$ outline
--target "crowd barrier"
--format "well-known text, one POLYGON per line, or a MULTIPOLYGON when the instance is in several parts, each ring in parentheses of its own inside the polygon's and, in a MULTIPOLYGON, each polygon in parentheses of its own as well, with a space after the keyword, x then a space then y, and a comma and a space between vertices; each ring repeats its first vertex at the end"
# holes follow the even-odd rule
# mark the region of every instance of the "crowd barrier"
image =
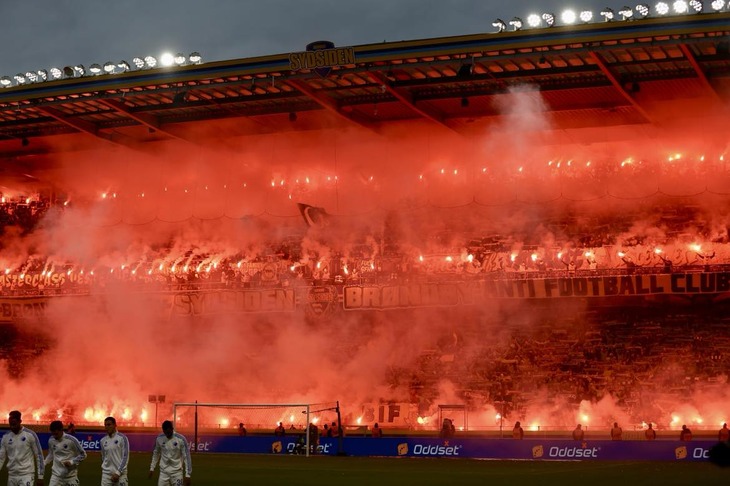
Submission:
MULTIPOLYGON (((581 442, 564 439, 526 439, 522 440, 473 438, 455 438, 448 440, 432 438, 386 437, 380 438, 357 437, 321 438, 315 454, 328 455, 398 457, 441 457, 483 459, 521 460, 664 461, 707 461, 710 449, 718 442, 710 440, 697 440, 689 442, 682 442, 671 440, 637 441, 588 440, 581 442)), ((281 437, 269 436, 237 436, 201 435, 194 444, 194 437, 188 436, 191 448, 196 453, 212 452, 217 453, 281 454, 304 453, 301 436, 289 435, 281 437)), ((138 452, 151 452, 157 435, 148 433, 127 433, 131 450, 138 452)), ((76 433, 83 447, 89 452, 98 451, 103 433, 76 433)), ((49 437, 49 433, 38 433, 41 443, 45 448, 49 437)))

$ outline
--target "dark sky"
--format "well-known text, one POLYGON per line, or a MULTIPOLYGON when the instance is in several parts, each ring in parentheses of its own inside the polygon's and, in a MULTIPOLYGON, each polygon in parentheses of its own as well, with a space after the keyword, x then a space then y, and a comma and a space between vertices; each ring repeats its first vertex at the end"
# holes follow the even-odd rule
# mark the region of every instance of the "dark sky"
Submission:
MULTIPOLYGON (((0 22, 0 76, 59 66, 129 60, 134 56, 159 55, 165 51, 185 53, 200 51, 204 61, 236 59, 302 50, 307 43, 317 40, 329 40, 340 46, 488 32, 493 32, 492 21, 498 17, 508 21, 515 16, 525 17, 532 12, 552 11, 557 14, 566 8, 598 10, 604 6, 595 0, 584 0, 572 4, 567 0, 513 0, 509 2, 478 0, 273 0, 261 1, 239 0, 126 0, 117 2, 93 0, 30 0, 19 2, 4 1, 0 22)), ((624 5, 608 5, 617 10, 624 5)))

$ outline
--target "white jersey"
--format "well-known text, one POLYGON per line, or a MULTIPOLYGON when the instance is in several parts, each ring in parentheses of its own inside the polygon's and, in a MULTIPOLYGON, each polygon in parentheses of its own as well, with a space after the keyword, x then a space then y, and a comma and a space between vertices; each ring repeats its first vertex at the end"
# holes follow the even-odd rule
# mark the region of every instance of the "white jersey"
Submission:
POLYGON ((126 473, 129 459, 129 443, 127 437, 119 432, 115 432, 112 436, 106 435, 101 439, 100 444, 102 456, 102 473, 106 475, 110 475, 114 474, 121 475, 126 473))
POLYGON ((32 476, 37 473, 37 479, 42 479, 44 475, 44 464, 43 460, 42 447, 37 435, 31 430, 22 426, 18 434, 9 431, 3 435, 0 441, 0 469, 2 468, 7 458, 7 467, 10 476, 32 476))
POLYGON ((74 436, 64 433, 59 441, 52 436, 48 440, 48 452, 44 462, 45 465, 52 464, 52 476, 62 479, 71 479, 77 477, 77 471, 78 465, 88 456, 78 440, 74 436), (65 461, 71 461, 71 467, 64 466, 65 461))
POLYGON ((160 472, 169 475, 182 474, 184 464, 185 470, 185 477, 191 477, 192 467, 190 450, 186 437, 174 431, 172 437, 168 439, 165 434, 160 434, 156 439, 151 462, 150 471, 154 471, 159 459, 160 472))

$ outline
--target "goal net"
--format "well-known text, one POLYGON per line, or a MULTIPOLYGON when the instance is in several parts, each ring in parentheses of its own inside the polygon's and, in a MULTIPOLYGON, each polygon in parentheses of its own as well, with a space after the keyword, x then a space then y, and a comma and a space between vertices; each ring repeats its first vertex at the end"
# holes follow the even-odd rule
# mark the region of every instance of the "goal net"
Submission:
POLYGON ((229 434, 250 435, 277 435, 277 427, 283 428, 286 435, 298 434, 305 438, 301 453, 308 455, 311 450, 317 446, 317 439, 321 433, 325 424, 341 427, 338 402, 310 404, 287 404, 213 403, 182 402, 173 404, 173 419, 176 430, 188 436, 193 442, 197 442, 197 437, 203 434, 224 432, 229 434))

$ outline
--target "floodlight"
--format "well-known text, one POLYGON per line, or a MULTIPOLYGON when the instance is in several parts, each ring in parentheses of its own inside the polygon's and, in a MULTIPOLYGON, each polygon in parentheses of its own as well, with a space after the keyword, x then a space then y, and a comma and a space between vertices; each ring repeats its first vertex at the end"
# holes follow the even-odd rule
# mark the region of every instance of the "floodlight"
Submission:
POLYGON ((515 17, 508 23, 513 27, 514 31, 516 31, 521 30, 523 26, 523 22, 521 18, 517 17, 515 17))
POLYGON ((128 62, 124 60, 122 60, 117 63, 116 67, 117 71, 121 73, 126 72, 130 70, 130 66, 128 62))
POLYGON ((62 78, 64 74, 62 70, 56 67, 54 67, 50 69, 50 75, 53 80, 61 79, 62 78))
POLYGON ((80 65, 75 65, 73 68, 76 77, 82 77, 86 75, 86 68, 82 65, 78 64, 80 65))
POLYGON ((195 64, 199 64, 202 62, 202 58, 199 52, 194 52, 189 55, 188 60, 189 58, 190 63, 195 64))
POLYGON ((498 33, 500 33, 506 30, 506 23, 502 20, 498 18, 492 22, 492 26, 496 28, 498 33))
POLYGON ((666 3, 662 1, 663 2, 659 2, 655 5, 655 9, 658 15, 666 15, 669 11, 669 5, 666 3))
POLYGON ((540 26, 542 21, 541 17, 537 14, 529 14, 527 18, 527 22, 530 27, 535 28, 540 26))
POLYGON ((646 4, 640 4, 635 7, 635 11, 636 11, 640 18, 644 18, 648 16, 650 10, 648 5, 646 4))
POLYGON ((31 71, 27 72, 26 71, 25 76, 26 78, 29 83, 33 83, 37 82, 38 78, 36 73, 31 71))
POLYGON ((49 74, 48 76, 48 71, 44 69, 41 69, 36 72, 38 80, 38 82, 44 82, 48 80, 49 74))
POLYGON ((113 74, 114 72, 116 67, 115 63, 110 62, 106 62, 103 67, 104 72, 107 74, 113 74))
POLYGON ((610 8, 604 8, 600 13, 601 16, 604 17, 605 21, 608 22, 613 21, 615 17, 615 12, 610 8))
POLYGON ((721 11, 725 6, 725 0, 713 0, 711 4, 712 9, 717 12, 717 11, 721 11))
POLYGON ((579 17, 581 21, 586 23, 590 22, 593 18, 593 12, 589 10, 583 10, 585 11, 581 11, 579 17))
POLYGON ((134 65, 136 69, 143 69, 145 66, 145 60, 139 57, 135 57, 131 60, 134 65))
POLYGON ((26 80, 25 76, 23 73, 19 73, 14 76, 14 80, 15 79, 17 85, 20 85, 25 84, 26 80))
POLYGON ((700 0, 690 0, 689 5, 692 10, 696 13, 701 13, 703 10, 703 2, 700 0))
POLYGON ((4 87, 8 87, 12 85, 12 80, 11 78, 7 76, 4 76, 0 78, 0 85, 2 85, 4 87))
POLYGON ((173 65, 174 63, 174 56, 170 53, 163 53, 160 58, 160 65, 163 67, 168 67, 173 65))
POLYGON ((185 64, 186 60, 186 59, 185 55, 181 53, 177 53, 174 57, 174 63, 179 66, 185 64))
POLYGON ((157 65, 157 60, 155 57, 151 56, 146 56, 144 59, 146 67, 151 68, 155 68, 157 65))
POLYGON ((91 65, 90 64, 89 71, 91 75, 98 75, 102 73, 102 66, 96 63, 95 63, 91 65))
POLYGON ((633 16, 633 9, 627 6, 625 6, 617 13, 622 16, 622 20, 630 20, 633 16))
POLYGON ((689 8, 686 0, 676 0, 673 4, 673 9, 674 13, 679 14, 685 14, 687 13, 689 8))
POLYGON ((542 18, 545 22, 547 26, 547 27, 551 27, 554 25, 555 21, 555 15, 552 13, 542 13, 542 18))
POLYGON ((575 11, 571 10, 566 10, 562 12, 561 17, 561 21, 565 24, 571 24, 575 23, 577 17, 575 11))

